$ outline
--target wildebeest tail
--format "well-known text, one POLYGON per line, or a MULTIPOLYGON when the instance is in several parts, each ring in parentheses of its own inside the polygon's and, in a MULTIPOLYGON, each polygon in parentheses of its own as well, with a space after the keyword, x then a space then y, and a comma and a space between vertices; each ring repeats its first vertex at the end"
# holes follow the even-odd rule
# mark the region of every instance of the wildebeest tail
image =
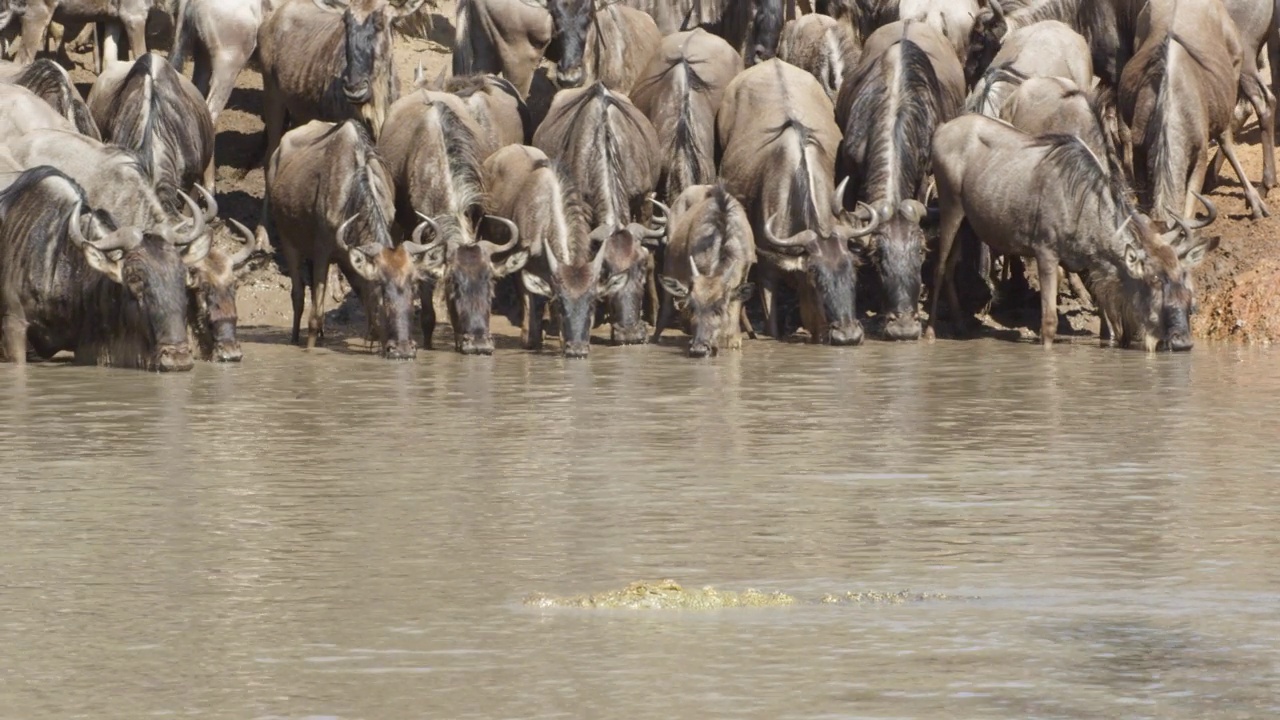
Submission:
POLYGON ((475 206, 483 206, 485 190, 480 169, 482 163, 478 149, 478 139, 474 133, 446 103, 436 101, 432 103, 440 117, 441 129, 453 187, 458 199, 459 209, 468 210, 475 206))
POLYGON ((185 68, 185 55, 189 41, 188 34, 189 23, 186 14, 188 0, 178 0, 174 14, 174 38, 169 58, 171 64, 179 73, 185 68))
POLYGON ((94 139, 101 139, 101 134, 91 117, 87 106, 64 69, 49 59, 39 59, 23 69, 13 82, 29 90, 41 98, 75 126, 78 132, 94 139))
POLYGON ((1175 43, 1187 47, 1170 31, 1147 60, 1142 84, 1156 88, 1156 96, 1152 113, 1148 118, 1141 142, 1147 150, 1145 171, 1151 216, 1155 220, 1167 221, 1169 212, 1181 213, 1190 163, 1184 148, 1170 137, 1167 115, 1168 105, 1172 99, 1167 94, 1169 80, 1168 59, 1175 43))
POLYGON ((455 17, 455 37, 452 61, 452 71, 455 76, 464 76, 473 74, 475 65, 474 49, 471 43, 472 23, 472 16, 474 12, 473 0, 458 0, 455 17))
POLYGON ((714 174, 714 167, 708 167, 704 161, 710 158, 714 149, 702 147, 702 141, 694 125, 692 102, 695 95, 709 91, 709 86, 686 59, 682 59, 671 71, 683 74, 683 95, 679 98, 680 106, 675 128, 666 148, 666 161, 665 198, 667 203, 672 203, 684 189, 693 185, 709 182, 714 174))

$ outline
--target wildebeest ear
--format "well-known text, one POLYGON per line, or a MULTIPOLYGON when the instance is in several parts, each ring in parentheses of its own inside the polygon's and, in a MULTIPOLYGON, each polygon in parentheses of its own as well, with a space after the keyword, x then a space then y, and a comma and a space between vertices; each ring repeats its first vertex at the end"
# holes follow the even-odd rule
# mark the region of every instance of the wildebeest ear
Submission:
POLYGON ((620 291, 627 281, 628 275, 624 271, 613 275, 608 278, 598 286, 598 297, 603 298, 609 297, 620 291))
POLYGON ((198 264, 205 259, 211 248, 211 236, 207 233, 202 235, 194 241, 182 247, 181 252, 182 260, 187 267, 191 267, 198 264))
POLYGON ((664 275, 659 275, 658 278, 665 291, 675 299, 685 299, 689 294, 689 290, 685 285, 674 278, 664 275))
POLYGON ((735 291, 737 300, 741 302, 746 302, 751 298, 754 293, 755 287, 753 283, 747 282, 739 286, 735 291))
POLYGON ((1214 236, 1206 240, 1202 238, 1180 254, 1180 259, 1185 267, 1190 268, 1194 267, 1200 263, 1207 255, 1219 246, 1220 242, 1220 236, 1214 236))
POLYGON ((502 264, 495 268, 493 275, 497 279, 504 277, 523 268, 529 259, 529 254, 527 250, 520 250, 510 255, 502 264))
POLYGON ((112 260, 106 253, 89 243, 85 243, 81 247, 85 255, 86 260, 91 268, 102 273, 118 284, 123 284, 122 271, 122 260, 112 260))
POLYGON ((358 247, 348 249, 348 257, 353 270, 366 280, 372 282, 377 280, 379 276, 379 271, 375 262, 360 248, 358 247))
POLYGON ((526 270, 521 273, 522 284, 527 291, 532 294, 548 298, 553 297, 553 291, 549 284, 542 278, 537 275, 526 270))
POLYGON ((1143 253, 1137 246, 1132 243, 1126 243, 1124 251, 1124 261, 1127 267, 1132 274, 1137 277, 1142 276, 1144 270, 1143 253))

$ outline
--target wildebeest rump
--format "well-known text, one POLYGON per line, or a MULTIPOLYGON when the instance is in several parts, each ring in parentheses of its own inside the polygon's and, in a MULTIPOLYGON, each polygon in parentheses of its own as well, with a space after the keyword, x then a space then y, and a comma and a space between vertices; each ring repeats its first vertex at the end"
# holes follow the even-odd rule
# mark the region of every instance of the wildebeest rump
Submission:
POLYGON ((629 96, 633 103, 651 122, 662 146, 661 175, 657 190, 664 202, 671 203, 689 186, 710 183, 716 177, 715 156, 715 117, 727 85, 743 68, 739 55, 726 41, 701 29, 666 36, 629 96))
POLYGON ((118 227, 109 213, 90 210, 85 194, 73 180, 53 168, 45 166, 28 170, 0 196, 0 299, 2 303, 4 346, 10 362, 25 363, 28 344, 39 356, 47 358, 65 349, 74 352, 76 363, 142 367, 166 371, 191 369, 193 363, 186 328, 188 267, 200 261, 210 248, 207 236, 182 246, 133 226, 118 227))
POLYGON ((1189 322, 1194 298, 1187 270, 1218 242, 1193 239, 1193 230, 1179 218, 1178 228, 1162 239, 1131 204, 1122 182, 1077 137, 1053 135, 1033 138, 999 121, 968 114, 938 129, 933 150, 941 211, 940 256, 934 280, 931 325, 938 324, 937 303, 945 282, 951 307, 958 308, 954 288, 947 280, 954 264, 953 240, 962 222, 968 222, 977 235, 996 252, 1036 258, 1041 294, 1041 338, 1046 345, 1053 343, 1058 325, 1057 304, 1058 266, 1083 274, 1104 318, 1122 345, 1136 344, 1147 349, 1189 350, 1192 345, 1189 322))
POLYGON ((588 210, 572 178, 538 148, 508 145, 485 162, 485 173, 492 187, 491 210, 512 219, 519 229, 522 246, 529 252, 529 260, 521 275, 523 293, 522 347, 533 350, 541 349, 543 339, 543 317, 548 305, 559 332, 563 354, 568 357, 586 357, 598 302, 619 291, 629 278, 626 273, 616 273, 602 279, 608 228, 603 228, 592 237, 588 224, 588 210))
POLYGON ((95 83, 88 97, 89 108, 106 141, 135 152, 152 180, 162 203, 172 212, 182 206, 177 191, 190 191, 198 181, 211 189, 213 178, 214 125, 202 96, 194 86, 156 53, 146 53, 131 65, 120 63, 108 67, 95 83))
POLYGON ((666 244, 661 282, 665 292, 653 338, 656 343, 675 312, 679 312, 681 323, 692 337, 688 350, 689 357, 707 357, 722 349, 739 350, 742 344, 743 305, 750 297, 755 287, 746 278, 756 259, 756 245, 745 209, 722 184, 690 186, 678 197, 672 208, 670 241, 666 244))
POLYGON ((589 224, 616 230, 605 258, 606 273, 628 272, 627 285, 609 299, 613 342, 625 344, 642 343, 648 339, 642 310, 647 289, 652 299, 652 255, 644 245, 663 233, 651 233, 635 223, 643 219, 645 201, 656 187, 661 169, 659 146, 652 124, 625 96, 610 91, 600 82, 585 87, 558 92, 544 121, 534 134, 534 145, 562 164, 578 186, 590 211, 589 224))
POLYGON ((808 71, 819 80, 827 94, 834 102, 846 74, 856 66, 860 55, 860 44, 848 26, 828 16, 819 14, 809 14, 790 22, 784 27, 779 43, 778 58, 808 71))
POLYGON ((1093 69, 1089 47, 1085 38, 1067 25, 1055 20, 1046 20, 1010 31, 1005 37, 1002 46, 966 100, 966 110, 994 117, 998 116, 1005 99, 1026 79, 1034 77, 1060 77, 1069 79, 1079 87, 1088 90, 1092 85, 1093 69))
POLYGON ((723 150, 721 174, 728 189, 747 208, 760 259, 758 274, 767 330, 773 338, 779 335, 775 290, 780 279, 795 283, 800 296, 802 321, 812 341, 851 346, 862 341, 864 333, 855 308, 856 268, 865 249, 863 238, 873 230, 877 221, 871 212, 868 226, 859 228, 852 215, 843 209, 843 186, 835 188, 834 168, 840 137, 831 102, 816 79, 806 71, 773 58, 744 71, 729 84, 717 121, 717 135, 723 150))
POLYGON ((420 90, 394 103, 378 146, 395 183, 397 217, 404 230, 426 217, 444 251, 444 265, 425 274, 420 283, 421 321, 426 347, 432 347, 436 316, 432 300, 438 279, 444 279, 444 288, 457 350, 466 354, 490 354, 493 350, 490 321, 494 281, 521 268, 528 254, 518 251, 496 265, 493 256, 512 250, 519 235, 508 220, 493 218, 511 235, 503 245, 477 240, 485 214, 482 159, 492 151, 485 146, 484 134, 460 98, 452 94, 420 90))
POLYGON ((392 179, 363 126, 350 119, 338 125, 316 120, 287 133, 267 166, 263 216, 276 234, 292 281, 293 342, 299 342, 305 287, 303 262, 310 263, 312 296, 311 314, 308 323, 307 347, 312 348, 323 335, 323 304, 330 264, 335 261, 364 304, 372 335, 381 341, 381 353, 388 359, 410 359, 417 354, 411 327, 414 290, 421 275, 440 262, 439 240, 426 247, 419 243, 425 224, 416 229, 413 240, 394 246, 391 233, 394 211, 392 179))
POLYGON ((177 0, 174 16, 174 39, 170 61, 180 73, 183 69, 188 51, 194 56, 193 83, 205 98, 214 125, 227 102, 239 74, 256 50, 260 26, 269 11, 267 0, 177 0))
POLYGON ((24 87, 40 97, 59 114, 70 122, 76 130, 91 138, 101 139, 100 131, 91 118, 87 105, 65 70, 59 64, 47 59, 40 59, 26 66, 0 61, 0 81, 24 87))
POLYGON ((916 340, 921 332, 918 309, 922 283, 921 270, 925 249, 923 227, 931 145, 934 129, 959 113, 964 91, 961 65, 944 38, 931 27, 914 20, 885 25, 868 38, 860 65, 843 85, 836 107, 836 117, 846 132, 841 146, 839 169, 851 180, 848 200, 864 202, 875 208, 880 221, 873 238, 871 255, 881 288, 886 337, 895 340, 916 340))
POLYGON ((284 131, 286 120, 296 126, 314 119, 340 121, 351 118, 367 123, 375 139, 379 135, 389 107, 398 98, 399 86, 392 57, 392 25, 395 19, 414 13, 426 0, 409 0, 397 6, 386 0, 285 0, 259 28, 258 51, 263 70, 266 153, 269 158, 284 131))
POLYGON ((483 131, 489 153, 510 145, 526 144, 532 139, 533 123, 528 107, 513 84, 506 79, 493 75, 475 75, 450 78, 427 82, 418 71, 415 76, 415 86, 420 89, 450 93, 462 100, 472 118, 483 131))

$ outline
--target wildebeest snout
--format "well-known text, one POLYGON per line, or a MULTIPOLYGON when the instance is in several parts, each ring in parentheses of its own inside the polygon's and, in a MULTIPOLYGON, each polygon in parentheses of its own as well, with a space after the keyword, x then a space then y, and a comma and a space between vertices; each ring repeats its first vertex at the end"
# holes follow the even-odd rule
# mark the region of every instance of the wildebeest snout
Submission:
POLYGON ((611 329, 611 343, 615 345, 625 345, 642 344, 646 343, 648 338, 645 324, 641 321, 639 324, 631 326, 620 326, 615 323, 611 329))
POLYGON ((411 360, 416 357, 417 349, 417 345, 415 341, 411 339, 396 341, 388 341, 384 343, 383 352, 384 358, 390 360, 411 360))
POLYGON ((1175 352, 1185 352, 1193 349, 1194 343, 1189 334, 1182 332, 1170 334, 1164 344, 1166 349, 1175 352))
POLYGON ((571 66, 561 66, 557 67, 556 78, 556 84, 561 89, 568 89, 577 88, 582 86, 585 78, 585 73, 582 64, 571 66))
POLYGON ((688 357, 700 359, 710 357, 716 354, 715 348, 705 341, 695 341, 688 347, 688 357))
POLYGON ((194 361, 190 347, 187 343, 172 345, 165 345, 160 347, 157 354, 155 364, 156 369, 162 372, 171 372, 190 371, 194 366, 194 361))
POLYGON ((864 330, 860 322, 856 322, 846 325, 833 325, 829 331, 829 341, 831 345, 838 346, 856 346, 863 342, 865 335, 864 330))
POLYGON ((588 357, 589 351, 589 341, 569 341, 564 344, 563 353, 566 358, 582 359, 588 357))
POLYGON ((491 336, 487 335, 482 335, 466 334, 461 337, 458 349, 461 354, 468 355, 492 355, 494 351, 494 343, 491 336))
POLYGON ((347 101, 353 104, 361 104, 369 101, 371 97, 371 83, 366 79, 349 84, 344 82, 342 90, 347 101))
POLYGON ((897 341, 914 341, 920 338, 922 328, 917 313, 892 313, 888 315, 884 331, 886 339, 897 341))
POLYGON ((219 341, 215 346, 213 355, 215 360, 219 362, 240 362, 244 357, 239 342, 233 339, 228 341, 219 341))

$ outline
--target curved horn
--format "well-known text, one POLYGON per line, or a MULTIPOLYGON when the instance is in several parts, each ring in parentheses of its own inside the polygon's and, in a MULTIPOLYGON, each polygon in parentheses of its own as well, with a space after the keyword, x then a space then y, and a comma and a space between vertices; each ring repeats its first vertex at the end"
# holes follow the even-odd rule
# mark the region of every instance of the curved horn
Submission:
POLYGON ((700 277, 701 274, 696 264, 694 257, 690 254, 689 259, 691 273, 691 277, 696 278, 700 277))
POLYGON ((227 223, 231 225, 236 234, 241 236, 241 241, 244 247, 235 253, 229 260, 232 270, 236 270, 245 265, 253 254, 257 251, 255 235, 245 226, 233 219, 228 218, 227 223))
POLYGON ((350 225, 359 217, 359 212, 345 220, 337 229, 335 236, 335 241, 338 246, 345 251, 349 250, 350 246, 346 242, 345 235, 350 225))
POLYGON ((208 190, 198 183, 194 183, 194 187, 201 197, 205 204, 205 208, 204 217, 207 223, 218 217, 219 208, 215 198, 208 190))
POLYGON ((417 244, 421 244, 422 235, 429 229, 432 233, 433 237, 435 238, 431 244, 439 243, 442 238, 438 225, 433 219, 419 212, 414 212, 422 222, 416 226, 411 235, 411 242, 417 244))
MULTIPOLYGON (((185 246, 195 241, 205 232, 206 220, 204 214, 194 199, 181 190, 177 192, 188 207, 191 213, 192 228, 183 235, 171 237, 172 243, 177 246, 185 246)), ((179 223, 171 228, 168 235, 176 234, 183 223, 179 223)), ((211 201, 212 197, 207 195, 207 191, 197 186, 211 201)), ((214 206, 216 210, 216 202, 214 206)))
POLYGON ((925 206, 921 203, 913 198, 908 198, 901 203, 899 211, 907 220, 913 223, 919 224, 925 216, 927 211, 925 206))
POLYGON ((507 243, 500 245, 487 241, 481 241, 477 244, 490 256, 500 253, 508 251, 515 247, 519 241, 519 230, 516 224, 509 219, 500 216, 492 215, 486 215, 485 217, 498 222, 506 226, 509 231, 510 237, 507 243))
POLYGON ((774 248, 789 254, 801 254, 806 248, 811 234, 808 230, 803 230, 791 236, 784 238, 779 238, 775 236, 771 228, 778 213, 774 212, 766 221, 763 226, 763 235, 766 243, 774 248))
POLYGON ((651 216, 651 222, 664 227, 668 223, 671 211, 668 206, 652 197, 649 197, 645 200, 656 210, 661 210, 661 217, 655 213, 651 216))
POLYGON ((87 241, 82 232, 80 226, 80 219, 83 206, 81 202, 77 201, 68 221, 68 234, 74 245, 78 247, 84 245, 87 241))
POLYGON ((592 244, 605 242, 611 236, 614 231, 614 226, 602 225, 592 230, 589 236, 589 240, 592 244))
POLYGON ((835 189, 832 196, 832 204, 833 212, 838 213, 844 209, 843 201, 846 189, 850 178, 847 175, 838 185, 835 189))
POLYGON ((848 238, 852 239, 863 237, 872 233, 878 226, 881 220, 880 215, 873 207, 866 203, 858 201, 858 209, 865 208, 870 218, 867 225, 858 230, 853 231, 848 238))
POLYGON ((1005 17, 1004 12, 999 0, 988 0, 988 4, 992 11, 993 15, 993 20, 997 22, 1005 22, 1005 17))
POLYGON ((1211 224, 1216 220, 1218 213, 1216 206, 1206 197, 1197 192, 1193 191, 1191 192, 1204 207, 1208 215, 1202 220, 1192 222, 1188 225, 1192 229, 1200 229, 1206 227, 1211 224))

